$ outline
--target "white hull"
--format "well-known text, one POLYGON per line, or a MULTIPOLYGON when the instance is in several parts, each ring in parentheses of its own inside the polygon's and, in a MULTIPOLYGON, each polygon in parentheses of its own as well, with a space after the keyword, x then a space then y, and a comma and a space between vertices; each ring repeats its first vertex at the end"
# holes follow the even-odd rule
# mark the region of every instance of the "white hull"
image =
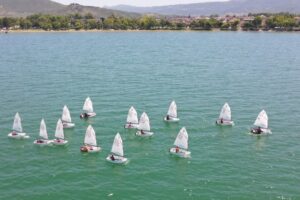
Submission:
POLYGON ((176 153, 176 148, 174 147, 170 149, 170 153, 179 157, 186 158, 190 157, 191 153, 192 152, 183 149, 179 149, 178 153, 177 151, 176 153))
POLYGON ((226 126, 233 126, 234 125, 234 121, 229 121, 223 120, 223 122, 222 124, 220 119, 219 118, 216 122, 216 124, 226 126))
POLYGON ((99 152, 101 149, 101 147, 91 146, 84 145, 86 146, 83 146, 80 148, 81 152, 86 152, 90 153, 99 152))
POLYGON ((65 145, 69 142, 66 140, 59 139, 61 140, 54 139, 53 142, 54 145, 65 145))
POLYGON ((269 129, 267 129, 261 128, 261 133, 259 133, 257 132, 257 128, 252 128, 250 132, 251 132, 252 135, 265 135, 272 134, 271 130, 269 129))
POLYGON ((75 124, 73 123, 63 122, 63 128, 74 128, 75 126, 75 124))
POLYGON ((114 158, 116 159, 112 160, 111 158, 111 154, 107 156, 106 160, 111 163, 118 164, 123 164, 127 162, 129 160, 127 158, 119 156, 114 155, 114 158))
POLYGON ((13 132, 9 133, 8 136, 9 138, 20 139, 28 139, 29 137, 29 136, 25 134, 27 133, 14 133, 13 135, 13 132))
POLYGON ((129 129, 137 129, 138 128, 138 124, 132 124, 134 123, 130 124, 128 124, 128 123, 124 125, 124 128, 129 129))
POLYGON ((178 118, 173 118, 171 116, 168 120, 167 117, 164 117, 164 121, 169 122, 178 122, 181 120, 178 118))
POLYGON ((33 143, 39 146, 47 146, 52 145, 52 140, 38 139, 40 140, 35 140, 33 143), (41 143, 37 141, 39 141, 44 141, 41 143))
POLYGON ((143 135, 141 131, 142 130, 138 130, 136 133, 137 136, 144 137, 151 137, 154 133, 153 132, 143 131, 143 135))
POLYGON ((90 113, 83 113, 80 114, 80 118, 90 118, 96 116, 96 113, 94 112, 90 113), (84 115, 86 114, 87 116, 84 115))

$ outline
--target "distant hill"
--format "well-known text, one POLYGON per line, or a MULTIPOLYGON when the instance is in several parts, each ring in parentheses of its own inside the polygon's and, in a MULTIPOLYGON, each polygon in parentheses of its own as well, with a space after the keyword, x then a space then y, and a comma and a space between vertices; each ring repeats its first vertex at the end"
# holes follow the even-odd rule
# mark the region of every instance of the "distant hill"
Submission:
POLYGON ((264 12, 271 13, 285 12, 296 13, 300 13, 300 0, 230 0, 232 1, 224 2, 198 3, 186 4, 172 5, 166 6, 144 7, 138 7, 123 5, 114 6, 108 8, 119 10, 131 12, 142 13, 155 13, 165 15, 178 15, 187 16, 189 15, 194 16, 209 15, 216 14, 220 15, 233 14, 237 14, 260 13, 264 12))
POLYGON ((113 15, 117 16, 130 17, 136 17, 140 14, 114 10, 110 9, 88 6, 84 6, 77 4, 65 5, 48 0, 0 0, 0 17, 8 16, 13 17, 22 17, 38 13, 49 14, 61 15, 78 13, 82 14, 91 13, 98 18, 103 17, 107 17, 113 15))

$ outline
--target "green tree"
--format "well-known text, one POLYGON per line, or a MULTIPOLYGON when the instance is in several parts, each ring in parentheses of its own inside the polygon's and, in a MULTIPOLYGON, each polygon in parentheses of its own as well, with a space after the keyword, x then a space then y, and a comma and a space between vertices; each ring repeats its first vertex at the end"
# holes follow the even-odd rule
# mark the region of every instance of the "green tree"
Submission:
POLYGON ((80 30, 84 28, 82 27, 84 27, 82 22, 80 21, 82 20, 77 19, 76 21, 75 19, 74 28, 76 30, 80 30))
POLYGON ((91 29, 98 29, 99 28, 98 23, 98 21, 94 19, 89 19, 87 20, 86 21, 84 27, 84 28, 88 30, 91 29))
POLYGON ((148 30, 153 29, 158 25, 159 25, 155 18, 152 16, 144 16, 139 20, 140 28, 143 29, 148 30))
POLYGON ((84 15, 84 19, 88 19, 86 20, 91 19, 95 19, 92 13, 88 12, 90 13, 88 13, 84 15))
POLYGON ((20 28, 23 29, 31 29, 32 28, 32 24, 31 21, 25 18, 24 20, 24 18, 20 18, 20 28))

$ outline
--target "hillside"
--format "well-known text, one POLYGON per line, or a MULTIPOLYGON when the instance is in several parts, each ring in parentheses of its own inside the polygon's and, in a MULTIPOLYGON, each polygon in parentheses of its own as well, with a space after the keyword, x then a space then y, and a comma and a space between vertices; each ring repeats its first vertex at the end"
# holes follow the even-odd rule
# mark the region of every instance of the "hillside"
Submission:
POLYGON ((37 13, 50 14, 61 15, 78 13, 82 14, 91 13, 98 18, 103 17, 107 17, 113 15, 117 16, 132 17, 136 17, 140 14, 114 10, 110 9, 88 6, 84 6, 77 4, 72 4, 67 6, 65 5, 48 0, 0 0, 0 17, 8 16, 11 17, 22 17, 37 13))
POLYGON ((179 15, 186 16, 190 15, 192 16, 209 15, 216 14, 220 15, 233 14, 239 14, 258 13, 265 12, 272 13, 285 12, 296 13, 300 13, 300 0, 230 0, 232 1, 224 2, 200 3, 186 4, 172 5, 166 6, 144 7, 137 7, 124 5, 114 6, 109 8, 113 9, 120 10, 131 12, 144 13, 154 13, 166 15, 179 15))

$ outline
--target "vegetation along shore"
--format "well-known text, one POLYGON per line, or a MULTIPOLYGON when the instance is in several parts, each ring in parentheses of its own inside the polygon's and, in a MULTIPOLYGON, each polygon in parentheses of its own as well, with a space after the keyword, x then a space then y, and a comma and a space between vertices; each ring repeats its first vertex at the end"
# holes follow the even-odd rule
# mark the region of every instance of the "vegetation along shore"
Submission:
POLYGON ((300 31, 300 15, 286 13, 268 14, 264 13, 256 14, 249 14, 245 16, 238 16, 232 15, 222 16, 212 15, 208 17, 160 17, 148 15, 136 18, 117 17, 113 15, 106 18, 97 18, 89 13, 84 15, 78 14, 71 14, 66 16, 62 16, 43 14, 36 14, 25 17, 6 17, 0 18, 0 28, 4 31, 10 30, 15 31, 29 31, 40 30, 49 31, 90 30, 214 30, 235 31, 239 30, 248 31, 300 31))

